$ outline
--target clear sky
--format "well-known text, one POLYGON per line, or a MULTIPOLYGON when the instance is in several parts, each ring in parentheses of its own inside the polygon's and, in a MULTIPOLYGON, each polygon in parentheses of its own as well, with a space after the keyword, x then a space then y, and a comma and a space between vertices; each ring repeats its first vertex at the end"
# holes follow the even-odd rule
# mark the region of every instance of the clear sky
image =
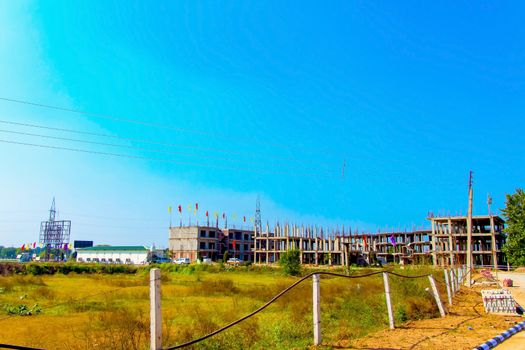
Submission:
MULTIPOLYGON (((161 2, 59 1, 36 2, 0 0, 0 98, 16 99, 87 112, 79 114, 0 100, 0 140, 5 141, 133 156, 149 159, 119 157, 0 142, 0 244, 16 245, 37 240, 39 221, 44 220, 54 195, 62 218, 72 220, 72 239, 93 239, 98 243, 167 245, 168 206, 182 204, 187 222, 187 204, 199 202, 201 223, 205 211, 236 214, 240 225, 242 216, 253 217, 256 197, 260 194, 263 220, 342 226, 371 230, 425 225, 427 212, 466 213, 468 172, 474 170, 475 214, 487 213, 486 194, 492 193, 494 211, 504 205, 504 195, 523 185, 525 165, 524 121, 525 93, 525 5, 521 2, 330 1, 161 2), (6 121, 73 130, 77 133, 10 124, 6 121), (83 143, 63 138, 99 143, 83 143)), ((174 209, 174 223, 180 218, 174 209)))

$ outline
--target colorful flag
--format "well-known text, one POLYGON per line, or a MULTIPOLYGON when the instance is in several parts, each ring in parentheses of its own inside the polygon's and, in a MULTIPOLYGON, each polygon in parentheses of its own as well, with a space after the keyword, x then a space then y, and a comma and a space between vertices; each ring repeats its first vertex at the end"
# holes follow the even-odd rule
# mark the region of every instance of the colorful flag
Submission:
POLYGON ((243 216, 243 221, 246 222, 246 218, 247 217, 243 216))
POLYGON ((36 242, 33 243, 33 248, 36 248, 36 242))
POLYGON ((222 218, 225 219, 225 213, 223 211, 222 215, 222 218))
POLYGON ((21 248, 22 252, 25 248, 25 244, 23 244, 21 248))
POLYGON ((206 211, 205 216, 208 217, 209 215, 208 211, 206 211))
POLYGON ((170 206, 172 205, 168 206, 168 213, 171 214, 172 212, 172 206, 170 206))
POLYGON ((235 212, 232 216, 233 220, 236 220, 237 218, 237 216, 235 212))
POLYGON ((214 214, 215 218, 218 219, 219 213, 215 211, 214 214))
POLYGON ((364 246, 367 246, 367 242, 366 235, 364 235, 363 238, 364 246))
POLYGON ((254 218, 252 217, 250 217, 250 222, 253 223, 254 223, 254 218))
POLYGON ((197 210, 198 212, 199 206, 198 208, 198 203, 196 203, 195 206, 195 210, 197 210))
POLYGON ((236 248, 236 240, 234 240, 232 241, 233 247, 234 251, 236 248))
POLYGON ((390 236, 390 239, 391 245, 392 243, 395 247, 396 243, 395 238, 393 234, 390 236))
POLYGON ((182 206, 180 205, 178 205, 178 209, 179 213, 182 213, 182 206))
POLYGON ((189 204, 188 207, 188 212, 190 212, 191 214, 193 207, 193 205, 189 204))

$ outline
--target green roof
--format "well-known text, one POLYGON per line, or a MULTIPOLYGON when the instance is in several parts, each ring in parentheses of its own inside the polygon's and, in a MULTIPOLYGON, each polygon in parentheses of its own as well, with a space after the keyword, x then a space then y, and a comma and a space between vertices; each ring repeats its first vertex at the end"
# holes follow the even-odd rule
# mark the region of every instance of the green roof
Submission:
POLYGON ((149 249, 144 246, 93 246, 95 247, 90 247, 78 249, 76 250, 83 251, 148 251, 149 249))

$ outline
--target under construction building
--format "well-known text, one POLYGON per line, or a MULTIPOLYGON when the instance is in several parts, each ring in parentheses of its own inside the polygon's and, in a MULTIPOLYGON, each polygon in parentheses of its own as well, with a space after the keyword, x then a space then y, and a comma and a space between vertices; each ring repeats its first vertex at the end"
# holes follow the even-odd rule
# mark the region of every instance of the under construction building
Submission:
MULTIPOLYGON (((432 258, 434 265, 438 266, 455 265, 459 264, 463 265, 467 263, 467 242, 468 236, 467 217, 463 216, 457 216, 455 217, 433 217, 429 218, 432 225, 432 258)), ((472 217, 472 257, 474 265, 490 265, 497 266, 506 264, 505 256, 501 253, 501 249, 505 241, 506 237, 503 232, 504 222, 499 216, 488 215, 472 217)))
POLYGON ((229 228, 221 229, 217 227, 201 226, 181 226, 179 227, 171 227, 169 234, 169 248, 173 258, 188 258, 193 261, 200 257, 214 260, 218 260, 223 258, 225 252, 228 252, 228 257, 235 257, 245 261, 253 261, 254 249, 253 231, 240 229, 233 229, 229 228))
MULTIPOLYGON (((219 260, 227 250, 230 256, 260 264, 269 264, 278 262, 282 253, 292 249, 299 249, 301 263, 316 265, 338 265, 365 264, 378 260, 388 263, 412 264, 425 263, 443 266, 449 265, 466 264, 467 231, 467 216, 454 217, 430 217, 431 229, 414 229, 410 231, 365 233, 336 230, 327 231, 322 228, 287 224, 283 225, 277 224, 271 230, 268 224, 263 228, 244 230, 226 228, 193 226, 170 227, 170 249, 174 258, 187 257, 194 261, 199 256, 219 260)), ((503 265, 507 263, 500 249, 505 242, 504 221, 498 216, 489 215, 485 216, 474 216, 472 220, 472 242, 473 260, 475 265, 503 265)))
POLYGON ((301 263, 317 265, 345 265, 369 263, 376 258, 385 262, 408 263, 430 261, 431 242, 429 238, 431 231, 425 230, 414 230, 410 232, 366 233, 360 233, 352 234, 343 230, 326 233, 321 229, 286 225, 282 226, 277 225, 271 233, 267 226, 255 239, 254 262, 263 264, 277 262, 282 254, 288 250, 295 249, 299 250, 301 263))

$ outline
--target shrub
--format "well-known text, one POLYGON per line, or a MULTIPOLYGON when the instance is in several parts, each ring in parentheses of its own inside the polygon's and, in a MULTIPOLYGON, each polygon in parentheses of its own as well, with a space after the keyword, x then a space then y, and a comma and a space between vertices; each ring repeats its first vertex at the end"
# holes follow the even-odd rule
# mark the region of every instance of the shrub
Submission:
POLYGON ((282 268, 285 273, 291 275, 296 276, 300 274, 301 272, 300 254, 301 254, 299 250, 295 249, 293 250, 289 250, 284 253, 280 256, 279 264, 282 268))
POLYGON ((20 304, 16 306, 9 304, 8 304, 4 307, 6 312, 6 313, 10 315, 29 316, 39 314, 41 311, 40 305, 36 304, 32 306, 34 307, 30 307, 24 304, 20 304))

